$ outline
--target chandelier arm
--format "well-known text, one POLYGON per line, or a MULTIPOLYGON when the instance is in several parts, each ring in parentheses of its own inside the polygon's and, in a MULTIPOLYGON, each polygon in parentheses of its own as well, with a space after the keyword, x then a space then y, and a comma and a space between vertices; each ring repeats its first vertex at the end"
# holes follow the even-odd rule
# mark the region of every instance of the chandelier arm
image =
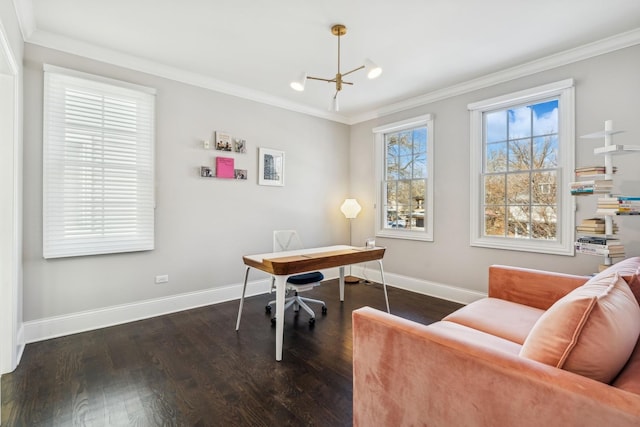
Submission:
POLYGON ((365 68, 365 65, 363 65, 361 66, 356 68, 341 75, 343 76, 343 77, 348 75, 352 73, 361 69, 365 68))
POLYGON ((337 81, 334 79, 336 78, 332 79, 321 78, 317 77, 307 76, 307 79, 317 80, 322 81, 329 82, 329 83, 337 81))

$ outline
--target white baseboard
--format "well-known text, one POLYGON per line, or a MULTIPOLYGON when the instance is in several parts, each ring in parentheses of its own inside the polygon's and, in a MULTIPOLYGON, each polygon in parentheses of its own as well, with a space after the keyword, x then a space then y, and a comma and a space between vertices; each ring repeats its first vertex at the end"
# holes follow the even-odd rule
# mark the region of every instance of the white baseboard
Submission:
MULTIPOLYGON (((225 287, 177 295, 134 303, 108 307, 82 312, 24 322, 24 342, 29 343, 116 325, 144 319, 203 306, 239 299, 242 289, 241 283, 225 287)), ((270 292, 270 279, 264 279, 257 281, 250 281, 247 286, 246 297, 270 292)))
MULTIPOLYGON (((468 304, 479 299, 486 297, 486 293, 471 290, 440 283, 418 279, 401 275, 385 272, 385 278, 387 285, 398 288, 463 304, 468 304)), ((381 282, 382 278, 377 267, 371 268, 366 265, 361 264, 352 266, 352 274, 358 277, 365 278, 372 281, 381 282)), ((391 311, 394 311, 391 303, 391 311)))
MULTIPOLYGON (((233 284, 225 287, 177 295, 134 303, 115 306, 24 322, 20 332, 21 356, 25 344, 130 322, 185 310, 238 299, 242 289, 242 284, 233 284)), ((410 291, 465 304, 487 296, 479 292, 395 274, 385 273, 386 285, 410 291)), ((374 281, 381 282, 381 276, 378 268, 366 268, 366 265, 353 265, 351 274, 374 281)), ((270 288, 270 279, 248 282, 246 296, 252 296, 267 293, 270 288)), ((337 269, 323 270, 327 279, 339 277, 337 269)))

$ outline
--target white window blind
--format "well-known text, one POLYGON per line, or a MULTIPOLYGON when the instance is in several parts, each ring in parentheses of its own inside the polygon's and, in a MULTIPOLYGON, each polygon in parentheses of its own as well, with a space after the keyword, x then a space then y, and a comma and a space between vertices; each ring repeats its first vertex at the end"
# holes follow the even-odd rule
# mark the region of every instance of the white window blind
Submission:
POLYGON ((46 65, 44 74, 43 173, 43 257, 50 258, 150 250, 154 248, 154 190, 155 90, 131 84, 46 65))

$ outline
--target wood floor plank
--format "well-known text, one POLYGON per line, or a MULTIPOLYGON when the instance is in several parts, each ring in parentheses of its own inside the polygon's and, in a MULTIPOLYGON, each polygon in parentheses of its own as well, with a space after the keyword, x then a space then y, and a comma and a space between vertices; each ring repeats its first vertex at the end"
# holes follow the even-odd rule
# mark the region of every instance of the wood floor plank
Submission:
MULTIPOLYGON (((238 302, 233 301, 27 345, 19 368, 2 378, 2 426, 12 426, 296 426, 350 426, 352 422, 352 360, 351 311, 366 305, 385 310, 385 304, 381 284, 346 285, 344 303, 339 302, 337 280, 331 280, 304 295, 327 302, 328 313, 324 316, 316 306, 316 325, 309 327, 307 313, 296 314, 291 309, 285 313, 283 361, 275 362, 275 330, 264 307, 274 295, 263 295, 246 299, 240 331, 234 331, 238 302)), ((440 319, 461 305, 389 287, 391 312, 426 324, 440 319)))

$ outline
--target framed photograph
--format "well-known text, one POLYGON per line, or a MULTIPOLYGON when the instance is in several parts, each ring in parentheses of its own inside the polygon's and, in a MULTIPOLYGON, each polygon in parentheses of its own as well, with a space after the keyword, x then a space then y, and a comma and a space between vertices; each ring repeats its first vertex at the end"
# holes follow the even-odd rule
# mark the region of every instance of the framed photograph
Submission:
POLYGON ((221 151, 232 151, 232 139, 231 135, 225 132, 219 131, 215 133, 215 149, 221 151))
POLYGON ((259 168, 258 185, 274 186, 284 186, 285 160, 285 152, 266 148, 259 148, 259 168))
POLYGON ((239 153, 246 153, 246 142, 244 139, 238 138, 233 138, 233 151, 239 153))
POLYGON ((238 180, 247 180, 247 170, 245 169, 235 169, 234 172, 234 178, 238 180))
POLYGON ((212 178, 213 176, 212 168, 207 166, 201 166, 200 169, 200 175, 201 177, 212 178))

